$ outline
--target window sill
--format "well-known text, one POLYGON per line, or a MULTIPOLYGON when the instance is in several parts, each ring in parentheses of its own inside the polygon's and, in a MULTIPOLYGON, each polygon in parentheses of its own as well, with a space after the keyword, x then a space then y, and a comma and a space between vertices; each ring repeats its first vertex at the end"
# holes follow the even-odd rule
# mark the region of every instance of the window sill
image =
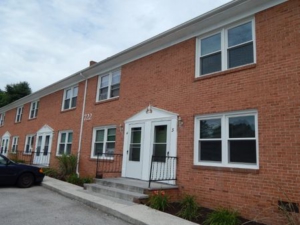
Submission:
POLYGON ((34 118, 29 118, 28 121, 36 120, 38 118, 36 117, 34 118))
POLYGON ((256 68, 256 64, 254 63, 255 64, 250 64, 238 67, 237 67, 223 71, 221 71, 204 75, 200 76, 195 78, 194 81, 195 82, 202 80, 208 79, 216 77, 225 75, 242 71, 251 69, 256 68))
POLYGON ((64 110, 61 110, 61 113, 65 113, 76 110, 76 107, 73 108, 64 110))
POLYGON ((111 99, 102 100, 98 102, 95 103, 95 105, 103 104, 106 103, 114 101, 119 100, 119 95, 118 97, 110 98, 111 99))
POLYGON ((249 174, 259 174, 259 169, 252 169, 240 168, 224 167, 208 166, 193 165, 192 168, 192 169, 203 170, 219 171, 226 172, 233 172, 249 174))

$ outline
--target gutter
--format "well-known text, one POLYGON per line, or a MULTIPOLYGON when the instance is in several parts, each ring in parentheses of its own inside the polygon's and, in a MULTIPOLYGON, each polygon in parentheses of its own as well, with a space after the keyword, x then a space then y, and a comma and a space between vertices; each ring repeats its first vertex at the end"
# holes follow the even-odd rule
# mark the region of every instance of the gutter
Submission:
POLYGON ((79 140, 77 156, 76 175, 77 173, 78 177, 80 176, 79 171, 79 167, 80 157, 82 141, 83 127, 84 119, 84 115, 86 103, 86 95, 88 83, 88 80, 81 72, 80 75, 81 76, 85 79, 85 83, 84 96, 82 108, 81 119, 80 129, 79 140))

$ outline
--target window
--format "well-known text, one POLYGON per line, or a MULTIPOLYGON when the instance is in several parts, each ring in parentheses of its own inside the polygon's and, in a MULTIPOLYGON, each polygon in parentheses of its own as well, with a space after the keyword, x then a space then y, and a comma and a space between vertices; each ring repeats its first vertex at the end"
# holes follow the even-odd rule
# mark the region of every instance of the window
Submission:
POLYGON ((153 160, 153 161, 158 162, 165 162, 167 153, 167 125, 158 125, 154 127, 154 133, 153 152, 153 156, 155 156, 153 160))
POLYGON ((33 101, 35 102, 31 102, 30 112, 29 119, 32 119, 37 117, 38 113, 39 101, 33 101))
POLYGON ((26 154, 31 154, 34 148, 34 139, 35 135, 27 135, 26 138, 26 140, 24 152, 26 154))
POLYGON ((64 95, 63 106, 63 110, 72 109, 70 108, 75 108, 77 103, 78 87, 76 86, 77 87, 73 87, 65 90, 64 95))
POLYGON ((0 127, 4 125, 5 115, 5 113, 1 113, 0 116, 0 127))
POLYGON ((107 127, 103 128, 95 128, 93 132, 93 137, 92 158, 96 158, 98 156, 102 157, 109 156, 109 154, 114 154, 115 149, 116 129, 115 127, 107 127))
POLYGON ((221 30, 209 36, 202 37, 198 39, 197 48, 197 59, 196 63, 197 69, 197 76, 205 75, 219 71, 221 71, 240 66, 252 63, 254 63, 254 51, 255 53, 254 44, 254 24, 253 20, 232 27, 228 27, 221 30))
POLYGON ((62 131, 59 133, 59 137, 58 146, 57 155, 60 156, 64 154, 69 155, 71 154, 72 143, 73 137, 73 132, 71 131, 62 131))
POLYGON ((12 147, 11 152, 13 153, 17 153, 18 147, 18 141, 19 137, 15 136, 14 136, 12 140, 12 147))
POLYGON ((7 155, 9 147, 10 138, 8 137, 2 137, 1 148, 0 153, 4 155, 7 155))
POLYGON ((111 72, 105 75, 101 76, 99 76, 98 85, 98 94, 97 101, 100 101, 112 98, 117 97, 119 96, 120 84, 121 71, 120 70, 116 70, 118 71, 111 72))
POLYGON ((226 167, 247 168, 258 169, 258 154, 257 111, 246 111, 244 112, 237 112, 225 114, 220 114, 208 116, 200 116, 195 118, 195 153, 194 164, 198 165, 219 166, 226 167))
POLYGON ((16 123, 21 122, 23 110, 23 106, 19 107, 16 109, 16 116, 15 121, 16 123))

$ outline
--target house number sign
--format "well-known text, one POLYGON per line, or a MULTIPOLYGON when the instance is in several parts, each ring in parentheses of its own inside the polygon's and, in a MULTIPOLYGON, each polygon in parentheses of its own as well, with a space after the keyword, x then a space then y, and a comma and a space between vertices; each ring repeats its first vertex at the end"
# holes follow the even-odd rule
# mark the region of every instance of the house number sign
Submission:
POLYGON ((92 113, 86 113, 88 114, 84 114, 84 121, 86 121, 91 120, 92 116, 92 113))

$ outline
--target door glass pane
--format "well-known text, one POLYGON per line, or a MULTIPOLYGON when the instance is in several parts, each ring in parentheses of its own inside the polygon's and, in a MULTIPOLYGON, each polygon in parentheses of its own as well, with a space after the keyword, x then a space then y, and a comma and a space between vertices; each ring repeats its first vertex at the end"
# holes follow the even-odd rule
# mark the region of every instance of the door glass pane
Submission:
POLYGON ((165 162, 166 158, 167 148, 167 125, 158 125, 160 126, 155 126, 154 131, 154 136, 153 153, 154 158, 153 159, 154 162, 165 162))
POLYGON ((167 139, 167 125, 158 125, 160 126, 155 126, 155 131, 154 129, 155 135, 154 133, 155 137, 155 138, 154 142, 157 143, 166 143, 167 139))
POLYGON ((255 137, 255 120, 254 116, 245 116, 241 117, 235 117, 229 118, 229 138, 234 138, 255 137))
POLYGON ((201 120, 200 123, 200 137, 201 139, 212 138, 221 138, 221 119, 211 119, 207 120, 201 120))
POLYGON ((46 135, 45 143, 44 150, 44 155, 47 155, 48 153, 49 146, 50 136, 48 135, 46 135))
POLYGON ((221 34, 219 33, 217 34, 216 34, 207 38, 202 39, 201 42, 201 54, 202 56, 210 53, 216 52, 221 50, 221 34))
POLYGON ((129 152, 129 161, 140 161, 141 143, 141 127, 131 128, 131 140, 129 152))
POLYGON ((42 136, 38 136, 38 141, 36 151, 36 155, 39 156, 41 151, 42 136))

